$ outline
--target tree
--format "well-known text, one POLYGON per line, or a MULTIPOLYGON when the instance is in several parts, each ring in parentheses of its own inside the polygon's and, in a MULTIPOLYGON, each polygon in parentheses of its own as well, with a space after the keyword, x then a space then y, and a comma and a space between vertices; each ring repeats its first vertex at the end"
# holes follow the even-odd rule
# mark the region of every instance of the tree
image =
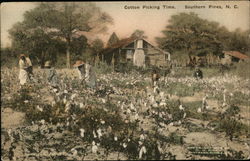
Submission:
POLYGON ((229 33, 225 28, 219 26, 218 22, 209 21, 199 18, 197 14, 193 13, 181 13, 177 15, 173 15, 169 21, 169 24, 163 32, 164 37, 160 37, 156 38, 158 44, 161 48, 169 50, 170 52, 181 51, 185 52, 189 57, 189 59, 191 55, 201 56, 199 55, 205 55, 209 53, 212 53, 217 55, 222 53, 223 45, 221 41, 219 36, 221 32, 224 32, 225 36, 229 33))
POLYGON ((108 47, 109 47, 118 42, 119 40, 119 39, 116 34, 117 33, 113 32, 108 41, 107 46, 108 47))
POLYGON ((134 31, 130 37, 133 38, 141 38, 139 39, 143 38, 143 39, 148 37, 144 35, 146 33, 143 31, 138 29, 134 31))
POLYGON ((92 43, 92 47, 94 51, 96 54, 96 55, 103 49, 104 45, 103 41, 100 39, 99 38, 95 39, 92 43))
POLYGON ((225 50, 239 51, 245 53, 245 52, 249 52, 250 50, 250 39, 249 34, 250 36, 250 30, 245 31, 241 31, 238 27, 236 30, 230 33, 230 35, 229 39, 223 39, 228 41, 224 41, 225 50))
POLYGON ((72 44, 72 40, 74 36, 82 32, 90 32, 101 33, 107 30, 107 25, 112 23, 112 18, 106 13, 101 11, 94 3, 90 3, 84 2, 85 3, 77 2, 62 2, 58 3, 54 2, 55 3, 49 2, 51 3, 41 3, 35 8, 29 11, 24 14, 24 20, 21 24, 26 26, 27 30, 32 31, 37 29, 41 29, 45 33, 50 35, 54 38, 58 38, 66 42, 66 53, 67 61, 66 63, 67 67, 70 67, 70 55, 72 44))
POLYGON ((82 35, 78 37, 74 37, 72 38, 71 53, 75 56, 79 57, 83 56, 84 52, 89 46, 89 44, 87 42, 87 38, 84 36, 82 35))
POLYGON ((54 38, 50 35, 45 33, 42 29, 38 28, 31 30, 30 31, 24 23, 17 23, 9 30, 10 36, 12 40, 12 47, 13 52, 16 52, 16 54, 24 53, 29 55, 33 61, 38 63, 41 66, 43 66, 46 59, 51 59, 49 60, 55 61, 58 54, 63 52, 65 49, 65 43, 61 40, 57 38, 54 38))
POLYGON ((96 39, 92 42, 92 48, 94 53, 95 59, 94 58, 95 63, 99 63, 100 58, 101 60, 100 55, 100 51, 104 48, 104 44, 102 40, 98 38, 96 39))

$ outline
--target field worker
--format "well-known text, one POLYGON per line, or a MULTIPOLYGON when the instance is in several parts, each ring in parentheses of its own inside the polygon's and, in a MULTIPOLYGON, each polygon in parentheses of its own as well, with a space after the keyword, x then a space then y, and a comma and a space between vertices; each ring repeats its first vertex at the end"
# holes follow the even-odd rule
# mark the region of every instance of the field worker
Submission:
POLYGON ((35 82, 33 71, 33 67, 31 61, 29 57, 25 57, 28 65, 27 70, 28 78, 31 82, 31 80, 35 82))
POLYGON ((87 62, 86 61, 85 68, 85 78, 84 78, 88 87, 92 88, 96 88, 96 74, 92 65, 91 65, 87 62))
POLYGON ((19 61, 19 66, 20 70, 19 75, 20 84, 23 85, 26 83, 27 83, 28 75, 28 69, 29 65, 27 61, 26 57, 23 53, 22 55, 21 53, 19 61))
POLYGON ((77 60, 75 64, 72 66, 75 67, 78 73, 80 81, 81 80, 85 79, 84 78, 85 72, 84 65, 85 63, 83 61, 79 60, 77 60))
POLYGON ((44 67, 46 71, 47 80, 50 85, 54 88, 57 88, 58 86, 58 79, 57 74, 54 68, 51 67, 51 63, 50 61, 46 61, 44 67))
POLYGON ((157 69, 154 69, 151 76, 152 81, 152 85, 153 87, 156 86, 157 81, 160 79, 160 74, 155 70, 157 69))
POLYGON ((196 68, 194 73, 194 77, 197 79, 202 79, 203 78, 203 74, 201 70, 197 67, 196 68))

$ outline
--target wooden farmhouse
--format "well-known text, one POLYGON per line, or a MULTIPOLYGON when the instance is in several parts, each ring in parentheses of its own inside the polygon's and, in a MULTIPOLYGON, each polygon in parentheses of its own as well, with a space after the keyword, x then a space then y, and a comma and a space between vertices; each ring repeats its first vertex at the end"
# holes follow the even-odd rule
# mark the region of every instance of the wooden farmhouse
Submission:
POLYGON ((121 62, 130 62, 139 67, 143 67, 152 65, 157 66, 165 66, 169 63, 170 59, 170 53, 167 52, 162 50, 161 49, 154 46, 145 40, 143 39, 131 38, 127 38, 121 40, 114 44, 104 49, 101 53, 101 59, 107 63, 110 64, 117 64, 121 62))

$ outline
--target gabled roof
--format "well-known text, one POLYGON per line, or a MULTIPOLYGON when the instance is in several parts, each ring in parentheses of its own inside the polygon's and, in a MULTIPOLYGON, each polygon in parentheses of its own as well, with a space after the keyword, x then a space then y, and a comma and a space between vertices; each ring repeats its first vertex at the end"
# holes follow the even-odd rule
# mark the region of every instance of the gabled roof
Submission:
MULTIPOLYGON (((111 46, 109 46, 102 51, 100 52, 103 54, 105 54, 111 52, 116 49, 124 47, 128 45, 138 39, 136 38, 127 38, 123 39, 116 43, 111 46)), ((143 39, 141 40, 143 40, 149 44, 154 48, 162 53, 167 54, 171 54, 167 52, 162 50, 162 49, 159 48, 153 45, 147 41, 143 39)))
POLYGON ((223 51, 223 53, 237 58, 242 59, 247 59, 250 57, 237 51, 223 51))
POLYGON ((131 43, 137 39, 135 38, 126 38, 121 40, 120 40, 116 43, 110 46, 109 46, 102 51, 100 52, 103 54, 105 54, 111 52, 116 49, 129 45, 131 43))

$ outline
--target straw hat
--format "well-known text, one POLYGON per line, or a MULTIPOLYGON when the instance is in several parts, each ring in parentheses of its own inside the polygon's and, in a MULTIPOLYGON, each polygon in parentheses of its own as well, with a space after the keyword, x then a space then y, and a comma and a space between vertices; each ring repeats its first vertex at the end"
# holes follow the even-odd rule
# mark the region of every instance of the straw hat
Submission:
POLYGON ((77 60, 75 64, 74 63, 73 67, 77 67, 81 66, 85 64, 83 61, 79 60, 77 60))
POLYGON ((46 61, 44 67, 50 67, 51 66, 51 62, 50 61, 46 61))
POLYGON ((23 57, 25 57, 25 54, 20 54, 20 58, 23 57))

